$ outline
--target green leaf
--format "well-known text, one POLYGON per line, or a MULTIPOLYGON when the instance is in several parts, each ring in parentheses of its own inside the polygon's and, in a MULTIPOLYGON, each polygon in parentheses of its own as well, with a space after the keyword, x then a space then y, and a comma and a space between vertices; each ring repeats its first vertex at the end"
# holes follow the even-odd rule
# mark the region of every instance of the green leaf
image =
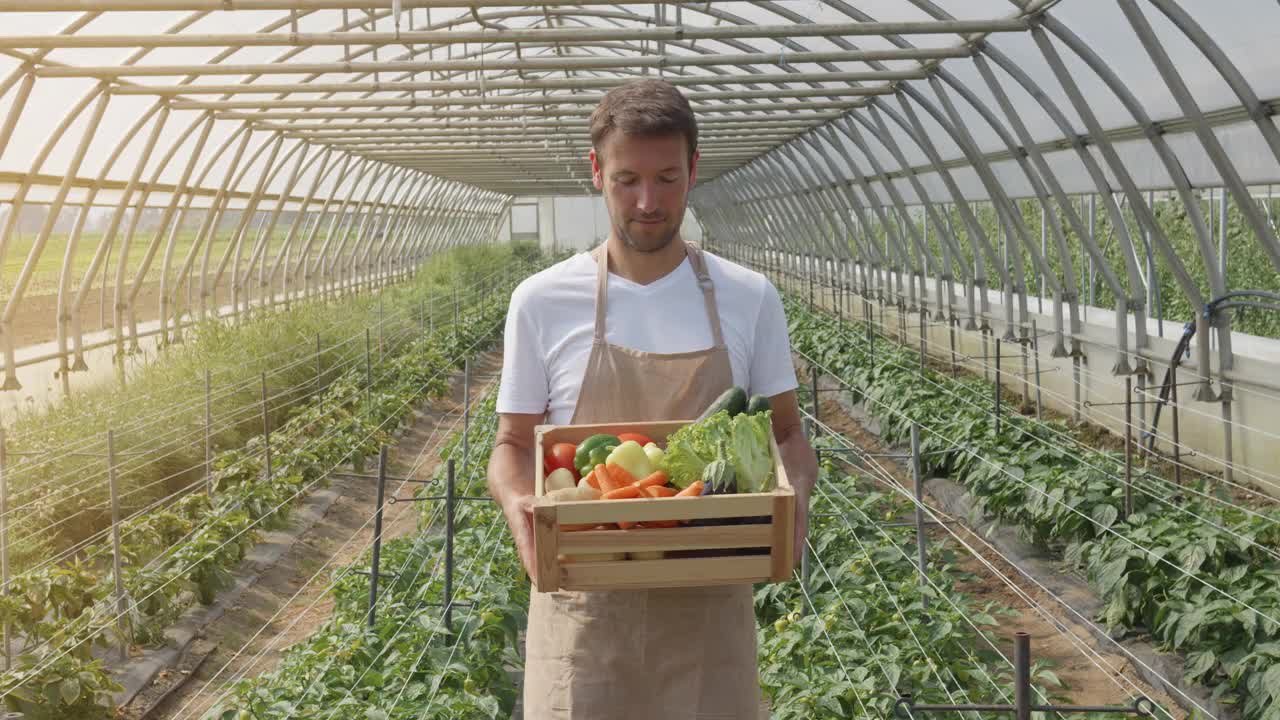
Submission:
POLYGON ((1185 670, 1185 676, 1188 680, 1193 682, 1197 681, 1216 664, 1217 657, 1212 651, 1206 650, 1201 651, 1196 651, 1188 654, 1185 670))
POLYGON ((365 715, 366 720, 387 720, 389 716, 387 712, 379 708, 371 707, 366 710, 365 715))
POLYGON ((81 683, 75 678, 66 678, 60 685, 60 695, 64 703, 68 705, 73 705, 79 698, 81 694, 81 683))
POLYGON ((1111 505, 1102 504, 1095 506, 1091 514, 1093 520, 1103 528, 1109 528, 1115 523, 1118 518, 1119 514, 1117 509, 1111 505))
POLYGON ((1124 577, 1126 573, 1126 569, 1128 561, 1128 557, 1121 557, 1113 560, 1104 565, 1098 575, 1099 590, 1104 597, 1110 595, 1124 577))
POLYGON ((1273 702, 1280 701, 1280 662, 1271 666, 1264 675, 1262 683, 1265 690, 1269 695, 1273 702))

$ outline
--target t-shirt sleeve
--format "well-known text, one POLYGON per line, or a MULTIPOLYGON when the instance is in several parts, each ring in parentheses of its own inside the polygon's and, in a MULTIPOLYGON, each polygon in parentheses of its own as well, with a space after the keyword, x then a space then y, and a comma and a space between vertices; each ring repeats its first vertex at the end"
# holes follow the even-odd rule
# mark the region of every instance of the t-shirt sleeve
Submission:
POLYGON ((766 279, 754 337, 754 344, 749 375, 749 393, 769 397, 797 388, 798 384, 791 354, 788 328, 783 305, 779 294, 773 284, 766 279))
POLYGON ((549 384, 545 358, 535 317, 530 302, 530 294, 517 287, 511 299, 504 329, 504 354, 496 409, 497 413, 537 414, 545 412, 549 397, 549 384))

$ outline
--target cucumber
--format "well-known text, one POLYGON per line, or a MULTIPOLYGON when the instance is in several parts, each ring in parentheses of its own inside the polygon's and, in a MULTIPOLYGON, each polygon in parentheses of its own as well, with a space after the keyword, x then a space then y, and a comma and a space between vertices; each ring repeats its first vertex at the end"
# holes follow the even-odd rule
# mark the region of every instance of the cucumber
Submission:
POLYGON ((730 417, 736 416, 746 410, 748 397, 745 390, 735 385, 717 398, 697 419, 701 421, 720 411, 727 411, 730 417))
POLYGON ((765 412, 770 410, 770 404, 768 398, 762 395, 755 395, 750 398, 745 411, 749 415, 753 415, 765 412))

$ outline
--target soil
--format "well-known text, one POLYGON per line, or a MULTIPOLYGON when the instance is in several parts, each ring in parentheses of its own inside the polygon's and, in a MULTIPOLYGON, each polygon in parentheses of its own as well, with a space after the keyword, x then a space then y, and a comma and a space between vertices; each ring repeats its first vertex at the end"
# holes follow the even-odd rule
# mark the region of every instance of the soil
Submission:
MULTIPOLYGON (((258 582, 245 590, 238 603, 205 629, 202 636, 195 641, 180 665, 162 674, 117 716, 131 720, 160 720, 202 717, 218 700, 231 679, 261 675, 275 669, 285 649, 301 641, 330 619, 334 602, 325 592, 328 570, 355 561, 372 537, 372 525, 367 523, 376 501, 376 484, 365 479, 334 479, 330 486, 341 493, 323 518, 295 542, 277 565, 262 573, 258 582)), ((391 447, 388 473, 398 477, 429 478, 439 463, 438 453, 462 409, 462 380, 456 376, 451 397, 432 402, 427 411, 391 447)), ((406 536, 416 530, 419 509, 412 503, 395 503, 384 510, 384 540, 406 536)), ((472 400, 482 397, 489 377, 501 367, 500 349, 485 354, 473 367, 472 400)), ((389 483, 387 493, 408 494, 412 490, 389 483)))
MULTIPOLYGON (((951 525, 957 535, 978 552, 1003 578, 1007 578, 1047 614, 1052 621, 1031 606, 1024 596, 1007 584, 945 529, 935 527, 926 532, 931 543, 954 550, 957 569, 975 576, 973 580, 956 583, 956 589, 974 599, 977 605, 993 602, 1013 610, 1012 614, 995 616, 1000 626, 992 633, 1003 641, 996 643, 1000 651, 1012 659, 1012 638, 1017 631, 1031 634, 1033 662, 1047 661, 1048 666, 1063 683, 1062 696, 1074 704, 1103 705, 1131 705, 1131 693, 1141 693, 1179 718, 1188 717, 1173 699, 1140 680, 1129 659, 1100 645, 1086 627, 1051 596, 1025 580, 1015 569, 1003 561, 964 522, 951 525)), ((892 453, 877 436, 849 414, 829 395, 819 403, 823 422, 859 447, 872 453, 892 453)), ((908 488, 913 486, 909 467, 890 458, 881 458, 877 461, 899 482, 908 488)), ((926 493, 925 504, 936 507, 937 503, 926 493)))

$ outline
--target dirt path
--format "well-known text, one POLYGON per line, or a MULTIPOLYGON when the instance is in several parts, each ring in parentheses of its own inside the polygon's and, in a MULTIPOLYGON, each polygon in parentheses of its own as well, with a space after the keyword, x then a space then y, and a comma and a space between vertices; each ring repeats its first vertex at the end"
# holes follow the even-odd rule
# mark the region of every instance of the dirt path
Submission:
MULTIPOLYGON (((265 572, 222 617, 210 624, 195 642, 180 665, 163 674, 118 715, 131 720, 198 719, 217 702, 229 679, 258 676, 275 668, 284 650, 307 637, 330 618, 333 601, 324 591, 329 583, 328 571, 355 561, 372 538, 371 515, 376 502, 376 483, 360 479, 334 480, 331 486, 341 494, 321 520, 300 537, 276 565, 265 572)), ((391 448, 388 473, 394 476, 428 478, 438 464, 438 453, 461 413, 462 385, 460 377, 455 380, 452 397, 435 402, 391 448)), ((416 529, 419 509, 412 503, 390 504, 384 514, 383 540, 406 536, 416 529)), ((495 350, 473 365, 472 399, 478 399, 501 364, 501 350, 495 350)), ((388 494, 397 489, 399 484, 388 483, 388 494)), ((407 495, 413 490, 407 487, 398 494, 407 495)))
MULTIPOLYGON (((929 543, 953 549, 958 569, 975 575, 975 580, 957 583, 956 589, 974 599, 977 605, 995 601, 1016 613, 997 617, 1000 624, 993 634, 1000 640, 996 646, 1006 657, 1013 658, 1013 634, 1024 631, 1032 636, 1032 662, 1048 661, 1049 667, 1063 683, 1062 695, 1074 704, 1103 705, 1131 705, 1131 692, 1144 695, 1179 718, 1186 718, 1186 713, 1166 694, 1141 681, 1130 660, 1110 647, 1101 646, 1082 622, 1047 593, 1029 581, 1003 560, 962 522, 952 526, 958 539, 945 529, 935 527, 928 532, 929 543), (960 543, 960 539, 986 559, 988 566, 960 543), (1000 576, 1011 579, 1018 590, 1011 588, 1000 576), (1044 611, 1035 610, 1030 601, 1044 611)), ((877 436, 848 413, 828 392, 820 407, 823 422, 863 449, 873 453, 890 453, 877 436)), ((909 466, 881 457, 878 462, 905 487, 912 487, 909 466)), ((927 493, 924 500, 931 508, 939 505, 927 493)))

